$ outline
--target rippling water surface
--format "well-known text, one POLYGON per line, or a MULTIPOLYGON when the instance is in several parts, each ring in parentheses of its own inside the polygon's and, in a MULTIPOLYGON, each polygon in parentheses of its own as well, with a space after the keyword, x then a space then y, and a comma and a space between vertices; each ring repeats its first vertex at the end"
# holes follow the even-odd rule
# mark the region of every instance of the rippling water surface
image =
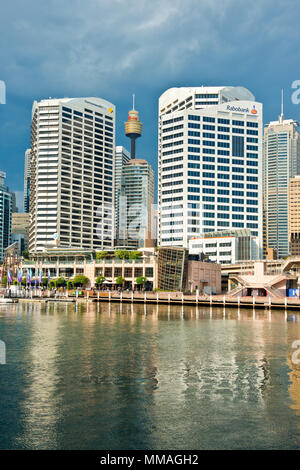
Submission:
POLYGON ((284 312, 252 311, 223 310, 173 306, 139 305, 95 304, 61 304, 49 302, 6 305, 0 305, 0 339, 5 341, 7 350, 7 365, 0 365, 0 449, 7 449, 263 449, 300 449, 300 367, 292 363, 292 343, 300 337, 300 313, 292 313, 285 321, 284 312))

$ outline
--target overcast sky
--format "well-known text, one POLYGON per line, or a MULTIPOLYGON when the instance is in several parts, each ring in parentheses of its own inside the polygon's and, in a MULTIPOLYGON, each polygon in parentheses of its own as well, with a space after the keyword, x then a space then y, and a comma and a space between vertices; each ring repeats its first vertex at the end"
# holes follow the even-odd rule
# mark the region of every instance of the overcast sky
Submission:
POLYGON ((264 121, 275 120, 280 112, 280 98, 281 88, 285 89, 285 116, 300 120, 300 105, 291 104, 291 83, 300 78, 299 25, 299 0, 257 0, 252 2, 244 0, 51 0, 45 2, 34 0, 11 0, 1 4, 0 51, 0 79, 5 81, 7 89, 6 105, 0 105, 0 169, 7 171, 7 184, 20 195, 23 190, 24 152, 30 145, 31 110, 33 101, 51 97, 99 96, 113 102, 117 108, 117 144, 129 147, 129 142, 124 135, 123 124, 131 107, 132 93, 136 93, 136 105, 144 125, 142 138, 137 141, 137 156, 145 158, 157 169, 157 112, 158 98, 167 88, 175 86, 240 85, 249 88, 258 100, 264 103, 264 121))

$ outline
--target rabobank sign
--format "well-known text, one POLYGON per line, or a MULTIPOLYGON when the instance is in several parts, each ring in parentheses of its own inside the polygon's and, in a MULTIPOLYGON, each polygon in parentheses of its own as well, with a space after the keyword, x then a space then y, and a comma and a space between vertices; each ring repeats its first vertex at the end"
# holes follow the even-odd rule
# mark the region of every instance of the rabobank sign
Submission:
POLYGON ((257 110, 255 106, 254 104, 250 110, 249 107, 245 108, 239 107, 240 106, 235 106, 227 105, 227 110, 230 111, 243 113, 254 114, 254 115, 257 114, 257 110))
POLYGON ((6 86, 4 81, 0 80, 0 104, 6 104, 6 86))

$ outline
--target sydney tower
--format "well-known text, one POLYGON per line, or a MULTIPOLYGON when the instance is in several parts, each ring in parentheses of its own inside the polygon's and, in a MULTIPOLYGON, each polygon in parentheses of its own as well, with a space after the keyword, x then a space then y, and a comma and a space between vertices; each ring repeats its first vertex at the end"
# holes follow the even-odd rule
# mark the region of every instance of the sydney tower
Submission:
POLYGON ((125 124, 125 135, 131 139, 131 159, 135 159, 135 142, 137 138, 141 136, 142 130, 142 124, 139 120, 139 112, 134 109, 134 99, 135 95, 133 95, 133 109, 129 111, 128 116, 128 120, 125 124))

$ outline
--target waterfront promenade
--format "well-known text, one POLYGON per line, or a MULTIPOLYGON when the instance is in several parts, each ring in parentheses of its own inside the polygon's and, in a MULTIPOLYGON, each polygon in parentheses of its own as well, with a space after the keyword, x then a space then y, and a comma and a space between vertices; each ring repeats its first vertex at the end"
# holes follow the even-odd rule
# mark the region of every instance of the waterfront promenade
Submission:
POLYGON ((19 292, 10 296, 7 290, 0 291, 0 302, 15 300, 22 302, 33 301, 40 301, 45 302, 49 301, 66 302, 102 302, 125 303, 138 303, 184 305, 200 305, 216 307, 251 308, 265 309, 266 308, 279 309, 300 310, 300 299, 293 297, 263 297, 259 296, 235 297, 228 295, 199 295, 194 293, 172 292, 153 292, 147 291, 143 292, 137 291, 117 291, 75 290, 70 291, 62 290, 53 291, 47 290, 31 289, 33 290, 19 292))

